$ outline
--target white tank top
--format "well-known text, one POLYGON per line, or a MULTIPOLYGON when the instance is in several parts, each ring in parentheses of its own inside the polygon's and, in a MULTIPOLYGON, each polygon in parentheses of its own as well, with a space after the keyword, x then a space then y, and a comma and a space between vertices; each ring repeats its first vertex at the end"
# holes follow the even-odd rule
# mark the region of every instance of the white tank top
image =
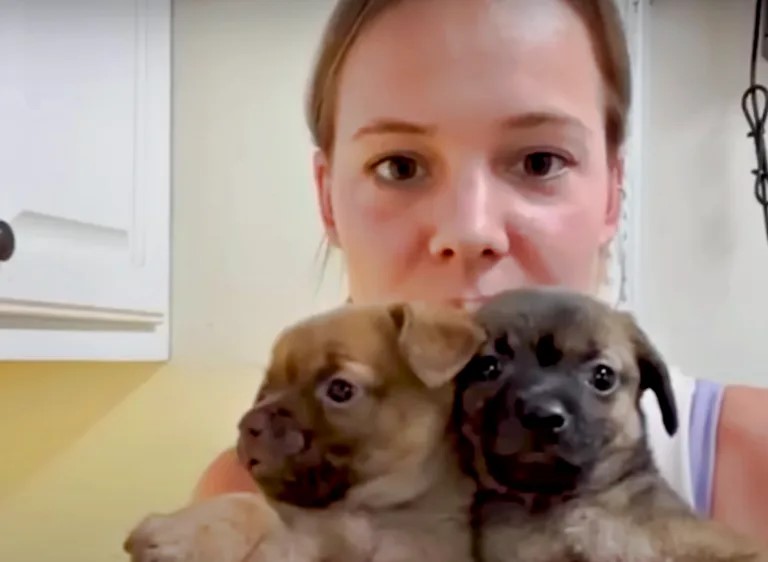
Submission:
POLYGON ((717 383, 695 379, 684 375, 678 368, 670 368, 670 375, 678 411, 679 430, 670 438, 663 425, 660 409, 655 394, 647 390, 640 401, 645 415, 650 446, 661 473, 678 493, 703 515, 709 515, 711 508, 712 479, 714 468, 716 437, 723 387, 717 383))

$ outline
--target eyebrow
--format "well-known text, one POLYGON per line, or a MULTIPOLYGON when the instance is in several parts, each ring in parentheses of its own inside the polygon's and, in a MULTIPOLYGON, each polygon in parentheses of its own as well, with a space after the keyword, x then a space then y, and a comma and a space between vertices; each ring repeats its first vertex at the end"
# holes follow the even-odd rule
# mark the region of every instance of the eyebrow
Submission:
POLYGON ((363 136, 375 134, 412 134, 429 135, 434 133, 435 127, 396 119, 378 119, 360 128, 354 133, 353 138, 357 139, 363 136))
POLYGON ((585 134, 590 134, 590 129, 579 119, 563 113, 548 111, 538 111, 519 114, 505 118, 502 122, 503 129, 529 129, 547 125, 551 125, 569 128, 585 134))
MULTIPOLYGON (((546 111, 524 113, 508 117, 501 120, 501 129, 529 129, 547 125, 552 125, 574 129, 585 134, 590 132, 589 128, 580 120, 571 116, 562 113, 546 111)), ((404 134, 433 135, 437 126, 387 118, 374 120, 370 123, 359 128, 353 135, 353 139, 358 139, 364 136, 379 134, 404 134)))

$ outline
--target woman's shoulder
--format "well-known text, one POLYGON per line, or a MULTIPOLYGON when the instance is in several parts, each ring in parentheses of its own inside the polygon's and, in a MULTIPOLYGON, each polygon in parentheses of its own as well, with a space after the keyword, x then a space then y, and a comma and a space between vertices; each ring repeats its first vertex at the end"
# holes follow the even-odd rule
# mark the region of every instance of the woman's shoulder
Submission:
POLYGON ((711 493, 714 469, 716 436, 723 391, 722 384, 689 376, 676 367, 671 367, 669 371, 671 386, 677 408, 678 428, 674 435, 669 435, 663 425, 659 406, 655 395, 651 392, 645 392, 641 404, 645 415, 648 437, 655 460, 662 474, 673 487, 679 493, 700 513, 709 513, 711 506, 711 493))

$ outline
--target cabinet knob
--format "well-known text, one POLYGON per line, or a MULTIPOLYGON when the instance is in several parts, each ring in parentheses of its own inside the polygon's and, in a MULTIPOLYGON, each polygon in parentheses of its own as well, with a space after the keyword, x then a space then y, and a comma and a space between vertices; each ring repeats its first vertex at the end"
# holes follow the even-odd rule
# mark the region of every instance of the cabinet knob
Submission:
POLYGON ((12 227, 7 222, 0 220, 0 262, 7 261, 11 258, 15 250, 15 238, 12 227))

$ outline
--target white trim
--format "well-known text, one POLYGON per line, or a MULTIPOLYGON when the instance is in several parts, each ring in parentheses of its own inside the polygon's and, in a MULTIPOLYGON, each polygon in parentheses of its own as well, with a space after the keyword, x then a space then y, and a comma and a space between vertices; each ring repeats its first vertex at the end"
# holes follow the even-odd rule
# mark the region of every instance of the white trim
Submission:
POLYGON ((0 339, 0 360, 25 361, 92 361, 115 362, 154 362, 167 361, 169 357, 169 327, 167 321, 153 329, 144 329, 146 325, 136 323, 134 330, 125 329, 125 323, 112 330, 109 325, 89 321, 77 329, 71 329, 77 324, 66 322, 67 329, 60 329, 53 320, 37 323, 27 318, 27 327, 16 330, 2 329, 2 339, 0 339))
POLYGON ((646 0, 615 0, 623 17, 631 62, 632 82, 632 104, 630 110, 625 148, 625 175, 623 188, 624 194, 619 230, 611 249, 612 253, 608 271, 609 275, 608 297, 617 307, 637 312, 641 307, 641 288, 639 283, 641 267, 641 239, 640 204, 642 199, 643 177, 643 139, 645 91, 645 50, 646 0))
POLYGON ((642 310, 642 289, 640 285, 642 224, 642 204, 644 184, 644 172, 645 166, 643 149, 644 145, 645 107, 647 96, 646 47, 648 8, 647 2, 642 0, 632 0, 632 5, 628 19, 628 38, 630 53, 632 59, 633 101, 629 123, 631 139, 631 152, 628 156, 627 182, 629 202, 627 212, 628 222, 626 248, 627 307, 639 314, 642 310))
POLYGON ((106 322, 117 325, 122 324, 146 324, 152 326, 163 324, 164 314, 138 311, 115 310, 62 305, 54 305, 46 303, 27 303, 0 299, 0 325, 6 323, 7 319, 46 319, 62 321, 97 322, 106 322))

